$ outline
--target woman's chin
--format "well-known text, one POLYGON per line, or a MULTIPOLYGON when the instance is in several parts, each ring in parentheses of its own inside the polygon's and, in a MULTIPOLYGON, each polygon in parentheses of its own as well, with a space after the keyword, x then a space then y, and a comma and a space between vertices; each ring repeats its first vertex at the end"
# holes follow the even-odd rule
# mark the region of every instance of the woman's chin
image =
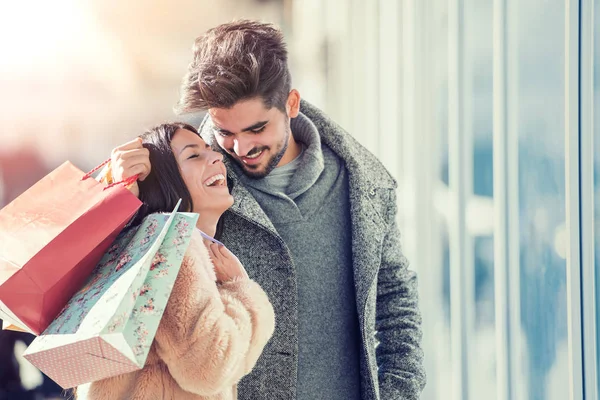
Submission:
POLYGON ((226 203, 226 208, 222 211, 224 212, 228 209, 233 206, 234 202, 234 199, 232 195, 229 195, 227 200, 226 203))
POLYGON ((223 214, 226 211, 234 204, 234 198, 229 193, 227 196, 223 196, 218 198, 219 199, 215 198, 213 204, 211 204, 211 208, 216 211, 219 215, 223 214))

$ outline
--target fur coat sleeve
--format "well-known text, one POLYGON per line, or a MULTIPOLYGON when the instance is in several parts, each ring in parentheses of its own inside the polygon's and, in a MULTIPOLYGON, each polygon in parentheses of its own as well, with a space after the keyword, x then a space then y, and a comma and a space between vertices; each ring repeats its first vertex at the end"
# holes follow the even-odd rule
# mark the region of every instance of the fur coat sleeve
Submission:
POLYGON ((265 293, 256 282, 248 279, 241 279, 217 285, 213 267, 200 235, 196 232, 188 249, 155 339, 155 346, 158 356, 166 365, 172 377, 183 390, 203 396, 210 396, 234 385, 245 375, 250 372, 274 331, 274 311, 265 293))

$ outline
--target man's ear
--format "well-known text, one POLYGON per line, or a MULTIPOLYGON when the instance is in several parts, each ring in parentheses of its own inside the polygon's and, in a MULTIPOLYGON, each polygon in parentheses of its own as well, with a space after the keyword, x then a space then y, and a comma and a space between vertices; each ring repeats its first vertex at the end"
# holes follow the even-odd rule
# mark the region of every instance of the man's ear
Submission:
POLYGON ((287 99, 286 106, 286 111, 289 118, 293 118, 297 117, 299 113, 300 103, 300 98, 301 100, 300 94, 296 89, 292 89, 289 94, 287 99))

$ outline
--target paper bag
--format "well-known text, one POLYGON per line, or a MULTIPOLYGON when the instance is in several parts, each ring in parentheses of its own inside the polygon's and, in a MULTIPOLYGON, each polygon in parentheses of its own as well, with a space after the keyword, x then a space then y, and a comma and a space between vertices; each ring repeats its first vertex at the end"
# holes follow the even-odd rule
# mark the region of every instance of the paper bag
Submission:
POLYGON ((173 213, 169 215, 154 214, 147 217, 137 230, 123 233, 102 259, 91 278, 41 336, 35 339, 24 354, 25 358, 65 389, 140 369, 144 366, 148 354, 197 221, 198 214, 173 213))
POLYGON ((79 290, 107 249, 141 205, 140 201, 121 184, 105 190, 106 186, 92 179, 81 179, 88 176, 70 163, 66 162, 41 180, 0 211, 0 310, 13 315, 25 329, 35 334, 40 334, 56 316, 75 292, 79 290))

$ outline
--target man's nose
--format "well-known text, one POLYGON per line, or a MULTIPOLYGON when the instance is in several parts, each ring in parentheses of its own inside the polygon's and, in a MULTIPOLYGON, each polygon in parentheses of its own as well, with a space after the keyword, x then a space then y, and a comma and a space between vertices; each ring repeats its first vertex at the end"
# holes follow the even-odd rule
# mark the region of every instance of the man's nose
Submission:
POLYGON ((235 139, 234 141, 234 145, 233 149, 236 155, 242 157, 247 155, 250 150, 251 150, 252 146, 250 143, 235 139))

